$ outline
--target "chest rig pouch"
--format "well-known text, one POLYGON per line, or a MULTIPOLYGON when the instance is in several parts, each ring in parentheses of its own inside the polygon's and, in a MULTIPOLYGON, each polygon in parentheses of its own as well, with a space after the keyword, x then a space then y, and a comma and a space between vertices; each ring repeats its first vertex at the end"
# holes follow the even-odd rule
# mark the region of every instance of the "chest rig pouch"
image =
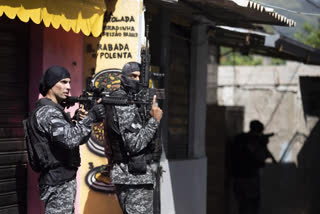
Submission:
POLYGON ((129 173, 138 175, 143 174, 145 174, 147 170, 147 163, 146 158, 144 154, 140 154, 142 155, 134 156, 130 157, 129 160, 128 165, 128 169, 129 173))
MULTIPOLYGON (((124 144, 119 128, 117 112, 114 106, 107 108, 107 130, 106 139, 110 144, 109 148, 111 148, 112 160, 111 163, 124 163, 128 165, 128 170, 130 174, 139 175, 147 173, 147 165, 154 161, 159 161, 158 157, 162 156, 161 155, 161 145, 158 140, 158 135, 157 133, 152 141, 153 142, 149 142, 147 147, 137 153, 133 153, 129 151, 125 148, 124 144), (160 144, 157 146, 154 144, 160 144)), ((144 116, 144 112, 137 109, 135 109, 135 114, 134 118, 126 128, 125 132, 129 132, 137 134, 146 124, 149 118, 144 116)))

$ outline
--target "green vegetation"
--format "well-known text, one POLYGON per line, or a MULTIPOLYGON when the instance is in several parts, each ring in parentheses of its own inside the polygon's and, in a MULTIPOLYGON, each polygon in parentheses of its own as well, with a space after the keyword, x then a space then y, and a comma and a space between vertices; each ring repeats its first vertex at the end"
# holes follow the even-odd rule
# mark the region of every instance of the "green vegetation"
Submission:
POLYGON ((303 43, 312 47, 320 49, 320 24, 316 27, 312 25, 308 22, 306 22, 303 26, 302 30, 294 34, 295 39, 296 38, 303 43))
POLYGON ((258 57, 254 57, 251 55, 245 56, 247 55, 243 55, 239 52, 236 52, 231 49, 233 48, 222 47, 220 48, 221 54, 220 61, 220 65, 261 65, 263 60, 262 57, 256 58, 258 57))
MULTIPOLYGON (((263 57, 261 56, 248 55, 244 55, 239 52, 235 51, 232 50, 232 48, 222 47, 220 49, 221 56, 220 59, 220 65, 236 65, 234 66, 243 65, 252 65, 250 66, 262 65, 263 63, 263 57)), ((271 58, 270 65, 281 65, 286 63, 286 61, 281 59, 275 58, 271 58)))
POLYGON ((271 63, 269 64, 274 65, 285 65, 286 64, 286 60, 285 60, 278 58, 271 58, 271 63))

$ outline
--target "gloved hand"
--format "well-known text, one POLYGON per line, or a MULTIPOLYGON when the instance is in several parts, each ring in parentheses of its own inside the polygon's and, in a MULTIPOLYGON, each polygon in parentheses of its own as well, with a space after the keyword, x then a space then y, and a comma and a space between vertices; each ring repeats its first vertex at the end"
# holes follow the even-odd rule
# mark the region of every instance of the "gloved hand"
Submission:
POLYGON ((89 110, 88 115, 89 116, 93 119, 93 123, 94 122, 102 121, 104 119, 105 115, 105 108, 103 104, 97 104, 95 105, 89 110))

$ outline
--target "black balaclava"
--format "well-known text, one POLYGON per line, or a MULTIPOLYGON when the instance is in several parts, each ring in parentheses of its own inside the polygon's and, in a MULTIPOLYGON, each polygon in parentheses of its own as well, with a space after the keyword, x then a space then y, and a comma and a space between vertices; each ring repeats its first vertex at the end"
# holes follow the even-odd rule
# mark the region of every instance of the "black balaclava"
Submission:
POLYGON ((139 63, 135 62, 129 62, 125 64, 122 69, 121 82, 121 88, 127 92, 127 93, 131 93, 135 94, 139 92, 141 87, 140 88, 140 84, 138 80, 134 80, 130 78, 129 77, 130 74, 135 71, 139 71, 141 70, 141 66, 139 63))
POLYGON ((53 66, 49 68, 48 68, 43 75, 40 80, 39 88, 39 92, 44 96, 46 96, 47 92, 58 82, 63 79, 68 78, 70 78, 70 73, 64 68, 60 66, 53 66))

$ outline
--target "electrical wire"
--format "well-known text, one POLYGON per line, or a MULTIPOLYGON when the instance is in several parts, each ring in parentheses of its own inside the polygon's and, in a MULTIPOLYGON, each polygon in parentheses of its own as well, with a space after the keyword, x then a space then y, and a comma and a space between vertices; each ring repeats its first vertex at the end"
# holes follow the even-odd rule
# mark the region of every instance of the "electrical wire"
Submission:
MULTIPOLYGON (((320 18, 320 14, 318 13, 313 13, 303 12, 294 10, 286 9, 288 8, 283 8, 281 7, 268 4, 258 1, 253 1, 267 7, 269 7, 275 9, 283 10, 289 12, 301 15, 312 16, 319 16, 320 18)), ((308 0, 307 1, 310 3, 308 0)))
POLYGON ((320 9, 320 6, 312 0, 304 0, 306 1, 310 4, 319 9, 320 9))

